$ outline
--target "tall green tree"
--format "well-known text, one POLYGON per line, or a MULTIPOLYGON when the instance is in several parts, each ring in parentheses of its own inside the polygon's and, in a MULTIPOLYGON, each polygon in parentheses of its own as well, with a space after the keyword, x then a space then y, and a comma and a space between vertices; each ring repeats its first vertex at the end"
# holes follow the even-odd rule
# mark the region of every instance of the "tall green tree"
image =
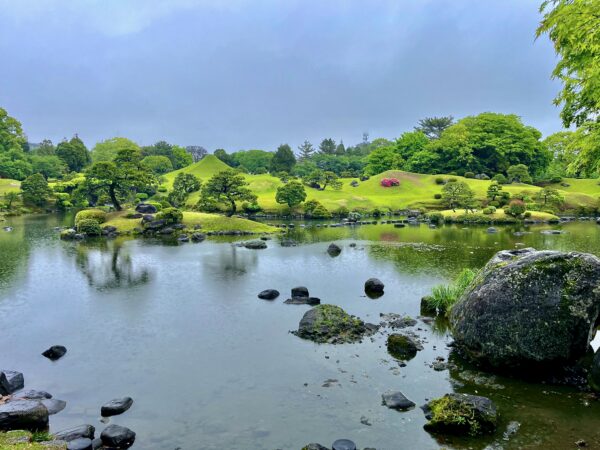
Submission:
POLYGON ((474 198, 474 194, 468 185, 464 182, 458 181, 449 182, 444 185, 442 189, 442 199, 446 206, 454 211, 458 208, 470 209, 472 206, 474 198))
POLYGON ((287 204, 290 209, 296 206, 305 201, 307 195, 305 191, 304 187, 301 182, 295 181, 291 181, 279 187, 278 186, 276 194, 276 202, 280 204, 287 204))
POLYGON ((142 156, 165 156, 171 161, 172 165, 175 170, 185 167, 193 163, 193 156, 185 150, 185 148, 175 145, 170 144, 164 140, 158 142, 151 146, 146 146, 142 148, 142 156))
POLYGON ((23 147, 27 141, 22 129, 20 122, 14 118, 8 115, 7 111, 0 107, 0 152, 6 152, 13 150, 22 151, 23 147))
POLYGON ((56 154, 67 166, 70 171, 79 172, 91 162, 91 158, 90 154, 82 140, 76 135, 68 141, 65 140, 59 143, 56 148, 56 154))
POLYGON ((236 201, 241 201, 256 202, 256 197, 249 188, 244 176, 238 173, 234 170, 229 169, 220 172, 211 177, 205 184, 201 194, 204 199, 213 200, 217 202, 227 202, 230 206, 227 215, 232 216, 237 210, 236 201))
POLYGON ((178 207, 183 205, 191 193, 198 191, 201 187, 201 182, 197 177, 192 174, 186 173, 179 173, 174 180, 173 189, 169 194, 168 199, 173 206, 178 207))
POLYGON ((367 158, 368 162, 364 172, 369 175, 376 175, 388 170, 398 170, 402 168, 405 162, 395 146, 391 144, 390 146, 377 148, 370 153, 367 158))
POLYGON ((274 154, 273 152, 268 152, 263 150, 253 149, 254 150, 240 151, 235 152, 230 156, 235 163, 235 166, 243 166, 249 173, 256 174, 265 173, 269 171, 274 154))
POLYGON ((37 206, 43 206, 47 201, 51 193, 51 191, 46 180, 42 174, 33 174, 25 179, 21 184, 21 191, 24 202, 36 205, 37 206))
POLYGON ((160 175, 173 171, 173 166, 170 159, 168 157, 160 155, 150 155, 152 156, 147 156, 142 159, 142 164, 154 173, 160 175))
POLYGON ((271 173, 275 173, 284 171, 290 173, 296 163, 296 159, 293 152, 288 144, 281 144, 278 148, 273 157, 271 161, 270 169, 271 173))
POLYGON ((95 144, 90 153, 93 162, 104 161, 113 161, 120 150, 127 149, 131 149, 139 151, 141 150, 138 144, 124 137, 114 137, 97 143, 95 144))
POLYGON ((428 117, 424 119, 419 120, 419 125, 414 129, 421 132, 430 139, 436 139, 440 138, 443 131, 449 127, 454 123, 454 118, 451 116, 444 116, 440 117, 428 117))
POLYGON ((32 169, 34 173, 41 173, 46 179, 51 178, 60 178, 66 172, 66 164, 58 156, 52 155, 32 155, 30 160, 31 160, 32 169))
POLYGON ((507 171, 507 177, 509 182, 527 183, 531 183, 532 179, 529 173, 528 167, 523 164, 518 164, 509 167, 507 171))
POLYGON ((128 148, 119 151, 113 161, 100 161, 93 164, 86 172, 86 186, 89 191, 97 195, 100 192, 105 192, 110 198, 116 210, 122 210, 121 200, 131 197, 132 193, 144 191, 154 188, 157 184, 157 180, 154 175, 145 168, 141 162, 142 156, 140 152, 134 149, 128 148))
POLYGON ((43 156, 54 156, 55 154, 55 147, 52 142, 52 141, 48 139, 44 139, 35 150, 34 152, 36 155, 43 156))
POLYGON ((304 140, 304 142, 298 147, 299 153, 299 160, 301 161, 305 161, 311 157, 314 154, 315 150, 312 144, 308 140, 304 140))
POLYGON ((566 128, 572 125, 580 126, 587 122, 596 122, 600 113, 600 2, 596 0, 547 0, 542 3, 540 10, 544 16, 537 30, 538 37, 544 34, 548 35, 553 44, 558 57, 558 62, 552 74, 554 78, 559 79, 564 87, 555 99, 555 105, 562 105, 561 118, 566 128))
POLYGON ((321 141, 321 142, 319 146, 319 152, 323 154, 331 155, 335 154, 336 150, 336 144, 334 140, 330 138, 326 138, 321 141))

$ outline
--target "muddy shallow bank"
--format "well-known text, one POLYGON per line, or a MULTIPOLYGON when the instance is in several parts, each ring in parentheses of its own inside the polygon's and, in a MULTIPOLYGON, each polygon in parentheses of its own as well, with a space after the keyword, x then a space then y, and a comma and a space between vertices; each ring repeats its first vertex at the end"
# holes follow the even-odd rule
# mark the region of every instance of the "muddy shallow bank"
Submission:
POLYGON ((199 245, 163 245, 159 241, 123 240, 76 243, 61 243, 52 228, 63 224, 57 217, 32 217, 11 219, 12 232, 0 232, 0 251, 6 256, 0 263, 0 314, 2 325, 3 366, 24 372, 28 387, 47 391, 68 402, 64 410, 50 419, 53 431, 90 422, 102 430, 97 405, 128 394, 136 400, 125 418, 116 416, 110 423, 126 425, 138 434, 133 448, 266 448, 297 449, 310 442, 330 443, 340 438, 352 439, 359 448, 396 449, 399 443, 410 443, 413 448, 437 448, 440 444, 458 448, 481 448, 496 443, 506 448, 539 447, 552 443, 570 449, 581 438, 592 448, 599 443, 600 406, 593 396, 572 388, 533 384, 482 373, 451 358, 447 371, 432 368, 437 357, 449 358, 448 338, 441 323, 419 320, 413 329, 424 346, 404 367, 387 352, 384 332, 356 344, 318 345, 291 335, 309 306, 284 304, 285 294, 271 302, 256 298, 265 288, 287 293, 295 286, 307 286, 312 294, 368 322, 379 323, 381 312, 419 317, 419 301, 435 284, 449 280, 464 267, 480 268, 496 251, 521 244, 537 248, 584 251, 600 255, 600 227, 591 222, 562 225, 565 234, 551 235, 539 232, 552 227, 501 228, 493 235, 482 228, 441 227, 437 229, 383 225, 356 228, 296 229, 289 236, 300 245, 282 248, 277 237, 267 243, 268 249, 256 251, 209 239, 199 245), (455 438, 438 442, 422 428, 426 420, 419 407, 402 413, 381 405, 382 393, 399 390, 418 405, 452 391, 488 396, 495 401, 501 417, 497 434, 473 441, 455 438), (364 294, 364 282, 373 276, 385 283, 385 294, 373 300, 364 294), (39 354, 57 341, 70 350, 55 364, 39 354), (334 259, 325 250, 333 240, 343 249, 334 259))

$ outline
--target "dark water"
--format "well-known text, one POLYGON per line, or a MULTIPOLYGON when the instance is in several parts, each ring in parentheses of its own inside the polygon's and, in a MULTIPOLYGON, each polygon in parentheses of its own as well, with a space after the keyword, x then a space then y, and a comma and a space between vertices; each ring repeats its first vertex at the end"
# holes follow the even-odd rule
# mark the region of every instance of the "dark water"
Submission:
POLYGON ((526 228, 500 228, 498 234, 487 234, 484 228, 443 227, 433 230, 424 226, 395 229, 390 224, 354 228, 298 229, 291 235, 303 245, 282 249, 275 238, 264 251, 250 250, 215 241, 177 246, 141 240, 122 240, 75 243, 61 242, 53 228, 71 220, 54 216, 31 216, 11 219, 12 232, 0 231, 0 367, 24 371, 27 388, 43 389, 68 402, 67 409, 51 418, 52 431, 87 422, 101 430, 99 407, 112 398, 129 395, 136 401, 131 410, 110 422, 128 426, 139 434, 134 449, 299 449, 309 441, 328 445, 341 436, 354 440, 360 448, 395 449, 474 448, 574 448, 574 442, 583 438, 591 448, 600 447, 600 403, 575 389, 526 383, 470 371, 435 372, 429 366, 436 356, 448 357, 449 337, 442 328, 419 323, 417 333, 426 341, 424 349, 402 369, 386 352, 384 335, 349 346, 316 345, 289 334, 308 307, 282 304, 291 287, 305 285, 324 302, 336 304, 368 321, 378 322, 380 313, 396 312, 418 317, 420 299, 436 284, 449 280, 464 267, 480 268, 495 251, 522 245, 551 249, 587 251, 600 256, 600 227, 590 222, 564 225, 565 235, 541 235, 546 226, 530 227, 531 234, 515 237, 512 232, 526 228), (503 422, 497 434, 477 441, 437 441, 421 428, 425 422, 421 409, 400 413, 381 406, 381 394, 388 389, 400 390, 418 405, 452 390, 489 396, 498 404, 503 422), (365 280, 375 275, 386 283, 385 295, 376 301, 366 298, 361 290, 365 280), (68 355, 53 364, 39 354, 53 343, 67 346, 68 355), (258 300, 256 294, 264 288, 277 288, 283 296, 273 302, 258 300), (340 256, 332 259, 324 250, 334 239, 344 248, 340 256), (511 421, 521 424, 515 434, 503 436, 511 421), (372 426, 360 423, 364 415, 372 426))

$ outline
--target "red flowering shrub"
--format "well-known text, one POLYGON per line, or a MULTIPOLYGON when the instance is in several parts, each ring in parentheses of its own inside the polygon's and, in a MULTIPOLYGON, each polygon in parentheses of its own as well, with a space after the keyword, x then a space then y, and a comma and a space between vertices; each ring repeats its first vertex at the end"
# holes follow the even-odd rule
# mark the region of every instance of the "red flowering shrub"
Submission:
POLYGON ((399 180, 395 178, 385 178, 380 181, 381 186, 386 187, 399 186, 400 184, 399 180))

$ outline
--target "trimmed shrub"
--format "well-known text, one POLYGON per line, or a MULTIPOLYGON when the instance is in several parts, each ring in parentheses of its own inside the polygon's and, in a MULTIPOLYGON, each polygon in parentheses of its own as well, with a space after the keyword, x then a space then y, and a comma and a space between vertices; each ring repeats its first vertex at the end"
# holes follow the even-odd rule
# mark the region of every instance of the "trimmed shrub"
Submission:
POLYGON ((558 176, 553 176, 550 180, 551 183, 561 183, 562 181, 562 177, 558 176))
POLYGON ((508 182, 507 178, 502 174, 498 173, 500 174, 496 174, 492 179, 492 181, 495 181, 499 183, 497 184, 507 184, 508 182))
POLYGON ((530 218, 532 215, 533 214, 529 211, 525 211, 527 212, 524 212, 523 217, 526 218, 530 218))
POLYGON ((383 187, 388 187, 399 186, 400 184, 399 180, 395 178, 385 178, 380 181, 380 185, 383 187))
POLYGON ((453 177, 452 177, 448 179, 447 182, 457 182, 457 178, 453 177))
POLYGON ((467 178, 475 178, 475 176, 474 172, 468 171, 469 172, 465 172, 464 177, 467 178))
POLYGON ((441 193, 438 193, 434 194, 434 199, 437 199, 438 200, 442 198, 442 194, 441 193))
POLYGON ((435 179, 435 183, 439 185, 442 185, 446 183, 445 179, 441 177, 436 177, 435 179))
POLYGON ((522 200, 514 199, 513 200, 512 199, 506 208, 505 206, 505 213, 514 217, 517 217, 526 212, 526 206, 525 204, 522 200))
POLYGON ((159 211, 162 209, 165 202, 168 208, 171 205, 167 202, 166 201, 166 199, 162 198, 160 202, 154 201, 149 201, 145 203, 152 205, 159 211))
POLYGON ((490 215, 495 213, 496 211, 496 207, 492 206, 488 206, 482 210, 483 214, 490 215))
POLYGON ((427 215, 427 219, 428 217, 430 223, 437 224, 443 223, 444 219, 444 215, 438 212, 432 212, 428 214, 427 215))
POLYGON ((107 217, 106 212, 98 209, 89 209, 85 210, 82 210, 77 213, 75 217, 75 226, 78 226, 79 222, 90 219, 94 220, 98 225, 104 223, 107 217))
POLYGON ((158 192, 160 192, 164 193, 168 191, 167 187, 163 186, 159 186, 157 189, 158 192))
POLYGON ((179 209, 170 207, 171 208, 165 208, 156 214, 156 220, 164 220, 167 225, 177 224, 182 222, 183 217, 183 213, 179 209))
POLYGON ((141 192, 143 193, 140 193, 136 194, 136 199, 140 202, 141 202, 148 199, 148 194, 141 192))
POLYGON ((101 235, 102 231, 99 223, 94 219, 82 219, 77 222, 77 230, 79 233, 83 233, 90 236, 97 236, 101 235))
POLYGON ((335 212, 335 215, 340 217, 342 218, 346 218, 349 216, 350 212, 348 208, 344 206, 340 206, 335 212))
POLYGON ((248 214, 255 214, 261 211, 262 211, 262 207, 256 203, 243 202, 241 206, 243 211, 248 214))

